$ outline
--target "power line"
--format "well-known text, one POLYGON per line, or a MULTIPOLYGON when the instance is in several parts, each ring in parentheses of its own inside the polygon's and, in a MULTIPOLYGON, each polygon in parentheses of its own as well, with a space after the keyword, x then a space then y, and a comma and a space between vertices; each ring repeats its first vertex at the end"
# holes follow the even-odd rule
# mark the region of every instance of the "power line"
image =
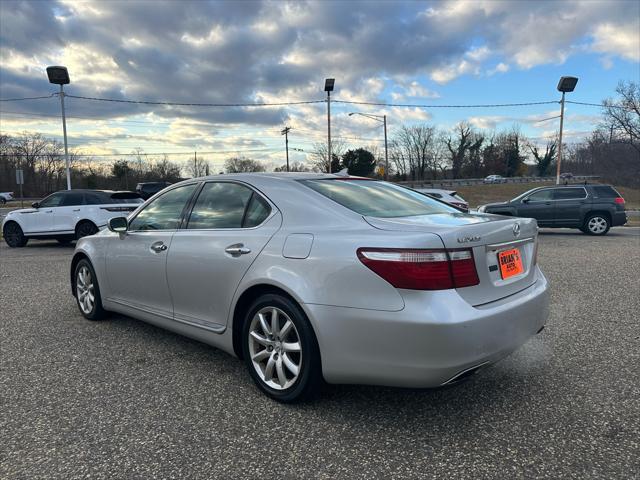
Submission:
MULTIPOLYGON (((147 156, 170 155, 185 155, 189 156, 193 155, 193 150, 182 152, 141 152, 98 154, 93 154, 75 153, 76 156, 85 157, 111 157, 134 156, 139 156, 143 157, 147 156)), ((256 152, 271 152, 280 151, 279 148, 271 148, 241 149, 243 148, 236 149, 209 151, 197 151, 198 154, 210 154, 256 152)), ((40 154, 28 155, 17 153, 9 154, 0 154, 1 157, 15 157, 20 156, 41 157, 64 156, 64 154, 40 154)))
POLYGON ((31 100, 46 99, 58 95, 57 93, 51 93, 51 94, 47 96, 27 97, 18 98, 0 99, 1 102, 7 102, 20 101, 31 100))
POLYGON ((156 105, 177 106, 191 106, 214 107, 259 107, 282 106, 303 105, 307 104, 324 103, 326 100, 314 100, 306 101, 286 102, 264 103, 186 103, 162 101, 144 101, 136 100, 114 99, 80 96, 65 94, 65 97, 87 100, 96 101, 121 103, 134 104, 156 105))
POLYGON ((400 107, 423 108, 485 108, 506 107, 527 106, 540 105, 555 104, 560 103, 557 101, 549 101, 531 102, 515 103, 493 104, 479 104, 457 105, 425 104, 397 104, 382 102, 372 102, 337 100, 332 100, 332 103, 378 106, 389 107, 400 107))
POLYGON ((595 103, 581 102, 566 100, 565 103, 576 104, 574 105, 593 106, 603 108, 615 108, 627 110, 633 110, 633 108, 628 106, 611 104, 595 103))

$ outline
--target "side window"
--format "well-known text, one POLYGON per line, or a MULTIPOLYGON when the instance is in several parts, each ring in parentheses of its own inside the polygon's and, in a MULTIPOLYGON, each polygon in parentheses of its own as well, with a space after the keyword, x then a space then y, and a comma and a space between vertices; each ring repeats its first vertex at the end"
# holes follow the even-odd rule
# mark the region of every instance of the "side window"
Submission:
POLYGON ((533 202, 548 201, 552 199, 553 190, 549 189, 545 189, 547 190, 543 190, 536 192, 535 192, 527 197, 530 202, 533 202))
POLYGON ((196 188, 198 184, 190 184, 173 189, 162 195, 145 207, 131 222, 129 228, 131 231, 162 230, 172 230, 178 228, 183 210, 196 188))
POLYGON ((582 199, 586 198, 586 191, 582 188, 558 188, 554 190, 554 200, 582 199))
POLYGON ((67 192, 63 194, 63 199, 60 206, 78 206, 84 204, 84 194, 81 192, 76 192, 70 191, 72 192, 67 192))
POLYGON ((252 196, 244 218, 243 227, 248 228, 254 227, 260 225, 269 215, 271 209, 265 200, 257 194, 254 193, 252 196))
POLYGON ((609 186, 591 186, 592 190, 596 198, 613 198, 620 197, 617 191, 613 188, 609 186))
POLYGON ((63 200, 64 192, 57 192, 47 197, 40 202, 40 208, 47 208, 60 206, 60 205, 63 200))
POLYGON ((268 204, 258 197, 254 202, 253 198, 257 197, 250 188, 235 183, 225 182, 209 182, 204 186, 195 203, 188 222, 187 229, 206 229, 239 228, 258 225, 265 218, 264 211, 266 210, 268 216, 268 204), (250 219, 245 218, 250 215, 250 219))
POLYGON ((96 205, 104 203, 102 200, 100 195, 96 193, 90 192, 85 192, 85 204, 90 205, 96 205))

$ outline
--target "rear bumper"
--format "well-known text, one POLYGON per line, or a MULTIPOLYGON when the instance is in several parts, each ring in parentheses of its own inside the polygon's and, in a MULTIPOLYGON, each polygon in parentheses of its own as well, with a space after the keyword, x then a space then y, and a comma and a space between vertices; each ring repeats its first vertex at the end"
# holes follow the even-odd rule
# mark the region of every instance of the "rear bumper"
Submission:
POLYGON ((536 282, 525 290, 498 301, 475 308, 462 299, 455 290, 411 293, 405 296, 406 307, 400 312, 391 312, 308 304, 304 306, 315 329, 320 346, 324 378, 331 383, 351 383, 409 387, 434 387, 442 385, 465 370, 501 359, 522 345, 545 325, 548 315, 548 283, 538 268, 536 282))
POLYGON ((625 225, 627 222, 627 218, 626 211, 621 211, 619 212, 617 211, 613 213, 612 218, 612 226, 618 226, 625 225))

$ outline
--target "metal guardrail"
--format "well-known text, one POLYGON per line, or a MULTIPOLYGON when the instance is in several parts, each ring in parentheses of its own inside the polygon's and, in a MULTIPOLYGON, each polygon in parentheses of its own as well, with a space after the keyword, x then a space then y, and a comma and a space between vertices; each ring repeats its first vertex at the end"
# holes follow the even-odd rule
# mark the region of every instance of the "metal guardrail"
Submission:
MULTIPOLYGON (((484 184, 484 178, 469 178, 465 179, 450 179, 428 180, 402 181, 395 182, 395 183, 412 188, 435 188, 446 187, 467 186, 484 184)), ((501 183, 546 183, 555 182, 556 177, 535 177, 505 177, 501 183)), ((570 179, 567 179, 569 183, 583 182, 600 178, 600 176, 574 176, 570 179)), ((486 184, 491 186, 491 183, 486 184)))

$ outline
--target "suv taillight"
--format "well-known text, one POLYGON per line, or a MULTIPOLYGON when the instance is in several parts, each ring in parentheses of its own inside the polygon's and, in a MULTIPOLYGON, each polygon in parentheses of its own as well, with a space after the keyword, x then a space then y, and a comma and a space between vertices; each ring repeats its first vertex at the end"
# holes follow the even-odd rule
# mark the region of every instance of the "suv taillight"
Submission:
POLYGON ((467 287, 479 284, 473 253, 471 249, 400 249, 378 248, 360 248, 357 252, 358 257, 363 264, 397 288, 419 290, 438 290, 467 287))
POLYGON ((625 202, 624 198, 620 197, 618 197, 614 200, 616 204, 620 204, 624 205, 625 203, 625 202))

